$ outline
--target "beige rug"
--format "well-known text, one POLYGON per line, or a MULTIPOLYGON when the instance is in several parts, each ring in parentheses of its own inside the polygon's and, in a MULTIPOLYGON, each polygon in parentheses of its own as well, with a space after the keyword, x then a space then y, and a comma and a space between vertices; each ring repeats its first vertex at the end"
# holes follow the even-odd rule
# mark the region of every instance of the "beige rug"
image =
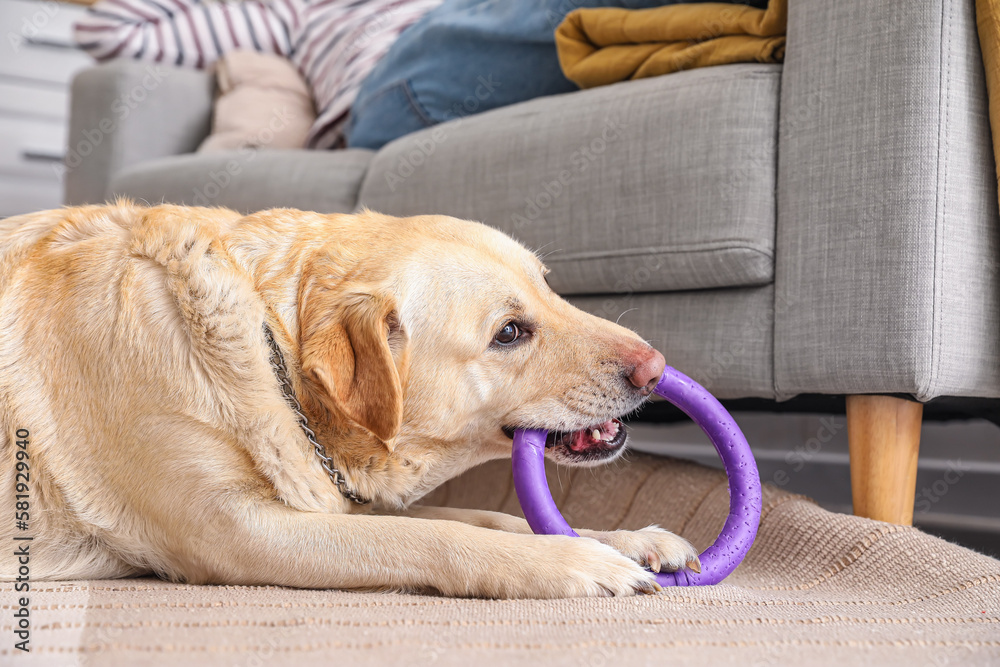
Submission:
MULTIPOLYGON (((765 666, 790 665, 1000 665, 1000 562, 910 529, 827 512, 807 500, 767 487, 759 539, 743 565, 722 585, 706 588, 674 588, 658 596, 552 601, 457 600, 423 596, 239 587, 191 587, 147 579, 38 584, 32 595, 31 655, 13 650, 12 613, 16 600, 11 584, 0 584, 0 665, 73 665, 345 665, 584 665, 588 666, 661 664, 765 666)), ((693 464, 634 455, 630 462, 604 469, 549 472, 554 496, 571 524, 599 528, 639 527, 656 522, 689 538, 701 549, 711 542, 725 518, 728 498, 723 474, 693 464)), ((436 491, 429 502, 518 512, 507 461, 481 467, 436 491)))

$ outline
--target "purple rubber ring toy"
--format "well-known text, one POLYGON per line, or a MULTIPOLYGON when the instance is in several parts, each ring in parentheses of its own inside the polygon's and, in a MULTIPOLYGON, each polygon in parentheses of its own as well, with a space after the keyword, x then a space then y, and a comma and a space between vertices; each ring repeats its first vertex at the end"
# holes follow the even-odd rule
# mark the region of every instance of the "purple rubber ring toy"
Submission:
MULTIPOLYGON (((698 573, 685 569, 670 573, 658 573, 656 579, 661 586, 681 586, 714 585, 726 578, 742 561, 755 539, 759 524, 762 504, 761 486, 756 463, 746 439, 729 413, 706 389, 680 372, 667 366, 654 392, 679 408, 701 427, 714 445, 723 462, 727 474, 730 498, 730 512, 723 528, 715 542, 700 555, 702 572, 698 573)), ((553 534, 577 536, 556 508, 545 477, 544 460, 546 431, 521 429, 514 434, 512 462, 515 490, 528 524, 536 534, 553 534)))

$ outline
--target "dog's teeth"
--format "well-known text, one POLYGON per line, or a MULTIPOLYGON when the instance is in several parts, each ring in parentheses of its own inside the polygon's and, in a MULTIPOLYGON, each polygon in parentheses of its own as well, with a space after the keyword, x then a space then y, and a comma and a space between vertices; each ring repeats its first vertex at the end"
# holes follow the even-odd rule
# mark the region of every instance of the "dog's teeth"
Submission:
POLYGON ((600 430, 596 429, 594 429, 591 434, 592 438, 595 440, 601 440, 601 434, 600 430))

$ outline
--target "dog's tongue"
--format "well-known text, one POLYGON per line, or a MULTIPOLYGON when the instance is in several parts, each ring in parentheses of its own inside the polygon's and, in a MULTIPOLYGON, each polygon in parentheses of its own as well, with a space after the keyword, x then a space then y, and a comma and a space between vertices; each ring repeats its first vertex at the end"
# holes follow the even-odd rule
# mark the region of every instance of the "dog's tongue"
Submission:
POLYGON ((602 446, 614 438, 617 434, 619 429, 618 424, 615 420, 610 420, 603 423, 580 430, 573 433, 569 442, 569 447, 572 451, 579 452, 585 451, 602 446))

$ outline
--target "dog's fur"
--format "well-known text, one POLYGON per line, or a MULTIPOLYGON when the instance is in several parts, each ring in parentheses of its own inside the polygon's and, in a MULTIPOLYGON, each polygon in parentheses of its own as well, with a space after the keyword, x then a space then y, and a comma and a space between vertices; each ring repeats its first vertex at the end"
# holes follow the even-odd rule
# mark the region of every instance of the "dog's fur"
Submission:
MULTIPOLYGON (((0 221, 0 483, 4 499, 0 541, 12 545, 17 452, 27 451, 30 478, 31 575, 40 579, 110 578, 150 573, 187 582, 438 591, 451 596, 556 597, 651 591, 654 578, 639 565, 698 568, 696 553, 683 539, 654 527, 636 532, 582 532, 593 540, 531 535, 525 521, 498 513, 409 506, 436 485, 481 462, 510 455, 511 443, 502 427, 541 427, 569 432, 627 413, 644 401, 644 393, 627 381, 636 364, 651 363, 653 351, 635 333, 572 307, 546 287, 542 262, 512 239, 483 225, 437 216, 400 219, 375 214, 323 215, 292 210, 271 210, 244 217, 231 210, 161 206, 147 208, 121 201, 113 205, 54 210, 0 221), (343 498, 321 467, 270 365, 264 323, 274 332, 305 415, 352 490, 375 501, 364 508, 343 498), (519 322, 525 337, 507 348, 492 341, 507 321, 519 322), (17 429, 30 431, 26 448, 15 445, 17 429)), ((17 577, 17 562, 5 548, 0 579, 17 577)), ((548 455, 579 463, 557 446, 548 455)))

